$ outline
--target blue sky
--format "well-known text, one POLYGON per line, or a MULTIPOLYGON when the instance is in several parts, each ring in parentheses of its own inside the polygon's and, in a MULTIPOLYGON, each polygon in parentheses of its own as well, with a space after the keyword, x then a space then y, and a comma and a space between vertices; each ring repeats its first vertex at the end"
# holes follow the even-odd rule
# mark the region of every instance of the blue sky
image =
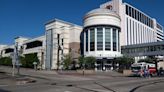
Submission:
MULTIPOLYGON (((98 8, 100 4, 104 3, 111 0, 0 0, 0 44, 13 44, 14 42, 14 38, 18 36, 21 36, 33 38, 39 36, 44 35, 45 31, 44 28, 44 24, 49 20, 56 18, 66 21, 74 23, 80 25, 82 25, 82 21, 84 14, 93 9, 98 8)), ((163 10, 164 0, 123 0, 123 1, 128 3, 141 10, 152 17, 157 19, 160 24, 164 26, 164 12, 163 10)))

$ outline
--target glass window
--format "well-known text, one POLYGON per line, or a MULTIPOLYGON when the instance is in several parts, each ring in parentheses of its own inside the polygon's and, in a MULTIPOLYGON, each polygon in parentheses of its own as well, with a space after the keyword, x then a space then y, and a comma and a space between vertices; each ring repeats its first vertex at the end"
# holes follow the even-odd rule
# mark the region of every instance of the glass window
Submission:
POLYGON ((132 7, 132 16, 134 19, 134 9, 132 7))
POLYGON ((134 12, 135 18, 137 21, 137 13, 135 9, 134 12))
POLYGON ((111 50, 111 33, 110 28, 105 28, 105 50, 111 50))
POLYGON ((119 33, 120 35, 120 30, 118 30, 118 51, 120 51, 120 36, 119 33))
POLYGON ((127 45, 129 45, 129 33, 128 26, 129 28, 128 21, 128 17, 127 19, 127 45))
POLYGON ((139 22, 139 12, 137 10, 137 19, 139 22))
POLYGON ((117 46, 116 45, 116 41, 117 43, 116 39, 117 41, 116 36, 116 29, 113 29, 113 51, 116 51, 117 46))
POLYGON ((129 13, 128 9, 128 5, 126 5, 126 12, 127 16, 129 13))
POLYGON ((86 51, 88 51, 88 29, 86 32, 86 51))
POLYGON ((94 29, 90 29, 90 51, 94 51, 95 49, 95 33, 94 29))
POLYGON ((131 16, 131 7, 129 7, 129 16, 131 16))
POLYGON ((97 28, 97 50, 103 50, 103 28, 97 28))
POLYGON ((142 20, 142 16, 140 12, 140 23, 142 20))

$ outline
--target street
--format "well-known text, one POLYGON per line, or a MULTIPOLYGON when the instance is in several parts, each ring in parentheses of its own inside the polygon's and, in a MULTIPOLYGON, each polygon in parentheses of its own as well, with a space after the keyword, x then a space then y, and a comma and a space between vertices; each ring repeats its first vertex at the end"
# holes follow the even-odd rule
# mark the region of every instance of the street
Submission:
POLYGON ((163 92, 164 88, 163 86, 164 84, 164 78, 162 77, 143 78, 137 77, 126 77, 121 75, 121 74, 114 72, 100 72, 95 74, 87 75, 80 75, 72 73, 68 74, 59 74, 55 71, 35 71, 31 69, 21 69, 21 76, 19 76, 11 77, 11 67, 8 67, 0 66, 0 92, 163 92), (27 78, 36 81, 29 83, 20 83, 19 84, 18 79, 22 79, 27 78))

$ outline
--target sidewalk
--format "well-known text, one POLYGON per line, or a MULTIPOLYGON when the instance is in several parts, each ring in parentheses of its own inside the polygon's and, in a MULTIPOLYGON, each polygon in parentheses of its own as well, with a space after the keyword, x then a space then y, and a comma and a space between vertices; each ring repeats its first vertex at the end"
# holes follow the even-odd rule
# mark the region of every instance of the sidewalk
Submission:
MULTIPOLYGON (((59 70, 59 72, 58 72, 54 70, 37 70, 37 71, 33 69, 25 68, 20 68, 20 74, 23 75, 29 76, 32 77, 40 78, 50 80, 60 80, 65 81, 63 80, 68 81, 74 81, 89 80, 94 80, 99 79, 101 80, 106 79, 110 79, 116 77, 123 77, 123 75, 119 73, 113 71, 103 72, 96 72, 93 74, 85 74, 83 77, 83 75, 78 73, 75 71, 63 71, 59 70)), ((6 66, 0 66, 0 71, 3 71, 10 74, 12 73, 12 67, 6 66)), ((17 69, 15 69, 15 73, 17 73, 17 69)))
MULTIPOLYGON (((69 74, 71 75, 62 74, 58 74, 58 72, 54 70, 37 70, 37 71, 33 69, 25 68, 20 68, 20 75, 23 75, 31 77, 40 78, 50 80, 61 80, 65 81, 63 80, 69 81, 73 81, 88 80, 92 80, 92 79, 82 76, 77 76, 73 75, 69 74)), ((12 67, 8 66, 0 66, 0 71, 5 72, 11 74, 12 74, 12 67)), ((15 74, 17 73, 17 69, 15 69, 15 74)))

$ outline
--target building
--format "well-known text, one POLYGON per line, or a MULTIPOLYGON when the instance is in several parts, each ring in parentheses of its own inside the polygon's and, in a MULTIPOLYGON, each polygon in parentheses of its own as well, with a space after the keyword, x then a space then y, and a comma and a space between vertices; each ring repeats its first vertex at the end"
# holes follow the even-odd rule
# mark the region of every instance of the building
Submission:
POLYGON ((120 44, 123 45, 129 45, 136 44, 147 43, 152 42, 163 41, 163 27, 153 18, 149 16, 140 10, 131 5, 127 3, 123 3, 122 0, 113 0, 101 5, 100 4, 100 8, 106 8, 110 10, 114 11, 120 16, 121 20, 121 30, 120 37, 121 41, 120 44))
POLYGON ((110 70, 112 66, 112 58, 113 60, 116 56, 117 57, 121 56, 120 45, 120 41, 119 37, 121 30, 121 20, 119 15, 114 12, 104 8, 100 8, 91 11, 86 14, 84 18, 84 32, 83 30, 84 38, 84 55, 87 56, 93 56, 97 58, 96 66, 96 70, 110 70))
POLYGON ((62 60, 63 60, 65 55, 70 54, 72 54, 74 61, 77 61, 77 59, 80 54, 80 35, 82 31, 82 27, 74 24, 57 19, 55 19, 50 21, 45 24, 46 34, 46 43, 45 60, 45 69, 61 69, 62 67, 62 60))
POLYGON ((37 54, 39 60, 39 64, 42 64, 38 66, 38 68, 42 68, 43 70, 44 66, 44 62, 46 61, 43 61, 44 56, 42 55, 44 55, 45 43, 45 36, 41 36, 36 38, 31 39, 29 38, 18 36, 20 37, 16 37, 14 41, 14 44, 12 45, 0 45, 1 49, 0 47, 1 54, 0 56, 3 57, 9 57, 13 59, 14 59, 14 53, 16 52, 16 48, 17 49, 20 56, 23 56, 27 54, 31 54, 36 53, 36 56, 37 54))
POLYGON ((12 56, 14 52, 14 45, 8 45, 6 46, 5 44, 5 48, 3 45, 3 48, 1 50, 1 57, 12 57, 12 56))
POLYGON ((77 62, 81 52, 85 57, 90 56, 94 56, 97 60, 95 64, 97 70, 110 70, 114 68, 112 67, 117 67, 118 64, 115 64, 114 59, 123 55, 127 55, 135 57, 136 63, 140 59, 142 59, 148 56, 163 56, 162 51, 153 52, 151 48, 156 49, 163 48, 164 35, 163 31, 163 27, 157 21, 157 20, 149 16, 140 10, 129 4, 122 2, 122 0, 112 0, 103 4, 97 9, 92 10, 85 14, 83 21, 84 21, 83 27, 78 25, 63 21, 58 19, 54 19, 49 21, 45 24, 45 35, 31 39, 22 37, 16 37, 14 45, 8 46, 0 45, 0 57, 11 56, 15 50, 15 46, 19 46, 17 48, 21 53, 23 55, 34 53, 37 54, 40 63, 39 68, 51 70, 50 69, 63 69, 63 61, 66 55, 71 55, 74 62, 77 62), (157 47, 156 44, 160 44, 157 47))
POLYGON ((45 67, 45 63, 44 59, 45 55, 45 48, 46 44, 45 41, 46 43, 45 39, 46 41, 45 36, 41 36, 39 37, 38 37, 24 41, 22 45, 23 47, 23 54, 22 52, 23 55, 30 54, 36 54, 39 60, 39 63, 38 68, 40 69, 44 69, 45 67))
MULTIPOLYGON (((152 18, 140 10, 127 3, 123 3, 122 0, 112 0, 108 2, 99 6, 101 7, 97 9, 95 9, 87 13, 84 17, 84 27, 83 34, 84 42, 83 40, 84 52, 84 56, 95 56, 97 59, 96 66, 96 70, 104 70, 113 69, 113 59, 122 55, 120 50, 121 46, 138 45, 136 44, 150 43, 154 42, 163 41, 163 35, 164 37, 163 31, 163 27, 155 20, 157 19, 152 18)), ((139 59, 144 56, 140 55, 139 59)), ((139 56, 134 56, 134 57, 138 57, 139 56)))

